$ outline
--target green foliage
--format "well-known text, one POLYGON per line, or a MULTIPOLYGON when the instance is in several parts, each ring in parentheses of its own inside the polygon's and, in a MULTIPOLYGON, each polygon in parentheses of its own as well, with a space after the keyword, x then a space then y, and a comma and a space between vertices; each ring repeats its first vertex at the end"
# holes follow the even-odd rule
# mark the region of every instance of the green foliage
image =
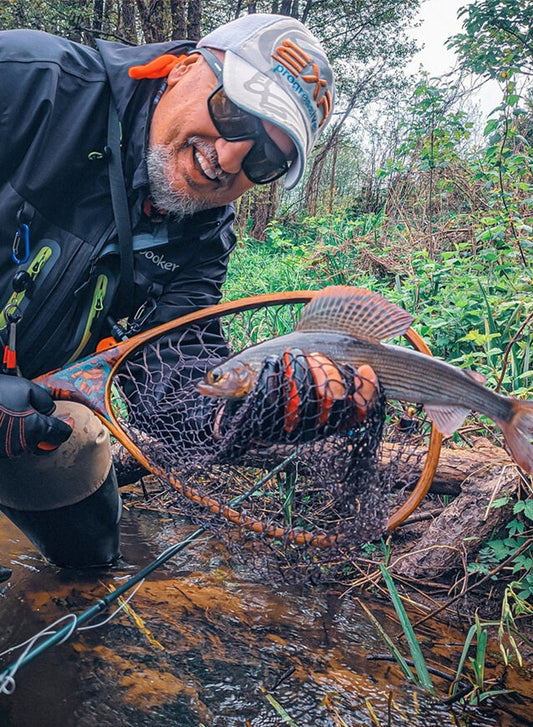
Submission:
POLYGON ((400 125, 400 130, 403 140, 396 150, 396 159, 403 160, 404 166, 414 164, 422 172, 449 166, 458 160, 462 144, 469 138, 473 123, 467 119, 466 111, 451 109, 450 94, 450 85, 434 81, 430 84, 427 79, 423 79, 415 88, 407 109, 407 118, 400 125))
MULTIPOLYGON (((502 538, 493 538, 479 551, 477 561, 468 565, 468 571, 487 575, 501 563, 505 561, 509 561, 513 576, 517 579, 511 583, 516 611, 520 612, 523 608, 523 602, 533 598, 533 498, 516 501, 513 508, 513 518, 506 524, 507 536, 502 538)), ((493 506, 501 504, 496 501, 493 506)))
POLYGON ((278 223, 270 224, 265 244, 244 238, 231 260, 225 292, 226 298, 233 299, 252 293, 300 289, 313 289, 334 284, 349 284, 375 289, 416 315, 415 326, 436 355, 460 366, 477 370, 487 378, 488 385, 494 388, 499 381, 502 371, 502 355, 506 349, 508 362, 501 384, 504 391, 523 396, 533 389, 532 334, 528 329, 515 339, 521 324, 533 311, 529 282, 512 262, 518 258, 516 250, 503 244, 498 250, 482 249, 474 255, 471 242, 455 243, 435 261, 424 248, 399 257, 395 272, 385 271, 392 248, 380 248, 380 240, 387 220, 381 216, 368 215, 352 221, 349 216, 312 218, 286 227, 278 223))
POLYGON ((354 264, 354 250, 341 242, 351 239, 357 231, 371 228, 373 223, 369 218, 354 221, 345 215, 303 219, 301 224, 284 225, 274 221, 268 226, 266 242, 259 243, 248 236, 244 237, 230 261, 227 282, 224 290, 226 299, 234 299, 250 293, 274 292, 283 290, 312 289, 334 284, 371 284, 374 276, 361 274, 354 264))
POLYGON ((531 32, 533 25, 533 6, 529 0, 479 0, 470 4, 460 10, 459 16, 463 21, 464 32, 459 34, 449 41, 449 47, 455 50, 459 57, 463 67, 486 77, 504 80, 518 73, 533 74, 533 38, 531 32))
POLYGON ((467 634, 458 666, 456 676, 452 688, 452 695, 457 692, 461 679, 467 679, 472 688, 461 700, 473 706, 497 695, 508 693, 510 690, 496 690, 487 685, 485 675, 488 635, 488 627, 501 626, 503 621, 482 623, 476 613, 474 623, 467 634), (465 666, 468 658, 470 663, 473 675, 472 677, 465 673, 465 666), (475 653, 473 657, 468 655, 475 640, 475 653))
POLYGON ((404 607, 393 580, 385 566, 381 565, 380 569, 390 595, 404 634, 406 638, 415 668, 418 682, 421 687, 433 694, 435 693, 435 689, 429 674, 425 659, 406 611, 404 607))
POLYGON ((467 634, 451 691, 455 695, 461 680, 467 679, 473 688, 464 696, 463 700, 470 704, 478 704, 490 697, 509 692, 509 690, 492 690, 485 680, 485 673, 488 639, 490 631, 496 628, 496 636, 500 652, 506 667, 514 659, 520 667, 524 664, 515 637, 520 635, 516 623, 515 616, 510 605, 510 600, 521 605, 520 610, 515 606, 515 612, 520 614, 524 613, 529 615, 533 614, 533 607, 522 600, 514 591, 516 584, 512 583, 506 587, 502 602, 500 617, 499 621, 482 622, 476 613, 474 623, 467 634), (466 674, 464 669, 468 659, 471 665, 473 676, 466 674), (475 640, 475 655, 469 657, 474 642, 475 640))

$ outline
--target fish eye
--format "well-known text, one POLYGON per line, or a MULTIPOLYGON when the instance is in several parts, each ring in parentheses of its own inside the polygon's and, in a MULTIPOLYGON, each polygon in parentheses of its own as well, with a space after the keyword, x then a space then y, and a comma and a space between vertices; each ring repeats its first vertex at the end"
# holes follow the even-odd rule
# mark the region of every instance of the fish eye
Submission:
POLYGON ((221 375, 220 372, 212 371, 208 374, 210 384, 211 383, 216 383, 221 379, 221 375))

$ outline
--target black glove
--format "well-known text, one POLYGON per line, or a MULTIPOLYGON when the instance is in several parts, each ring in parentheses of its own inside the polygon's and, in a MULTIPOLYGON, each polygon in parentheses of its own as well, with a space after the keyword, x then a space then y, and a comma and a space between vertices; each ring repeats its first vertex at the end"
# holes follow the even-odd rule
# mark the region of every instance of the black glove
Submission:
POLYGON ((12 458, 24 452, 36 452, 54 449, 71 436, 72 428, 61 420, 51 416, 55 409, 54 401, 45 389, 24 378, 0 374, 0 458, 12 458))
POLYGON ((214 427, 215 435, 224 436, 229 429, 241 430, 245 442, 249 433, 255 440, 271 443, 307 441, 316 438, 347 431, 363 423, 369 411, 378 400, 379 386, 376 374, 368 364, 357 368, 347 365, 338 365, 319 352, 304 354, 300 349, 288 349, 280 356, 271 356, 266 359, 254 389, 243 400, 227 401, 219 412, 218 419, 214 427))

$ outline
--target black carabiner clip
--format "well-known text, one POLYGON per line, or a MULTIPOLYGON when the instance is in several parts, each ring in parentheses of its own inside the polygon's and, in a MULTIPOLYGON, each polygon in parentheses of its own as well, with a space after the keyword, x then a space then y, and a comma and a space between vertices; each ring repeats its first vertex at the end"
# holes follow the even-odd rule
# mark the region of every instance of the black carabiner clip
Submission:
POLYGON ((30 253, 29 226, 24 223, 20 223, 14 238, 12 248, 12 259, 17 264, 23 264, 29 259, 30 253), (22 255, 22 257, 20 252, 21 240, 24 240, 24 249, 22 255))

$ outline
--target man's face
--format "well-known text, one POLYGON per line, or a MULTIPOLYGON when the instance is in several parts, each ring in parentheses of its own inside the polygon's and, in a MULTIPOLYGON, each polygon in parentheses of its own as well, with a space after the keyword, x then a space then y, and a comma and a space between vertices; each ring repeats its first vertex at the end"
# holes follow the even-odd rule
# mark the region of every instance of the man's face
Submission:
MULTIPOLYGON (((214 126, 208 110, 207 99, 218 83, 215 75, 201 55, 188 56, 186 63, 176 66, 169 75, 167 88, 154 111, 150 129, 150 148, 147 160, 152 194, 155 204, 169 212, 181 215, 190 214, 198 210, 221 206, 235 200, 254 185, 245 175, 241 167, 242 161, 253 145, 253 140, 230 142, 221 137, 214 126)), ((289 159, 294 158, 295 148, 289 137, 277 127, 268 122, 263 122, 267 133, 289 159)))

